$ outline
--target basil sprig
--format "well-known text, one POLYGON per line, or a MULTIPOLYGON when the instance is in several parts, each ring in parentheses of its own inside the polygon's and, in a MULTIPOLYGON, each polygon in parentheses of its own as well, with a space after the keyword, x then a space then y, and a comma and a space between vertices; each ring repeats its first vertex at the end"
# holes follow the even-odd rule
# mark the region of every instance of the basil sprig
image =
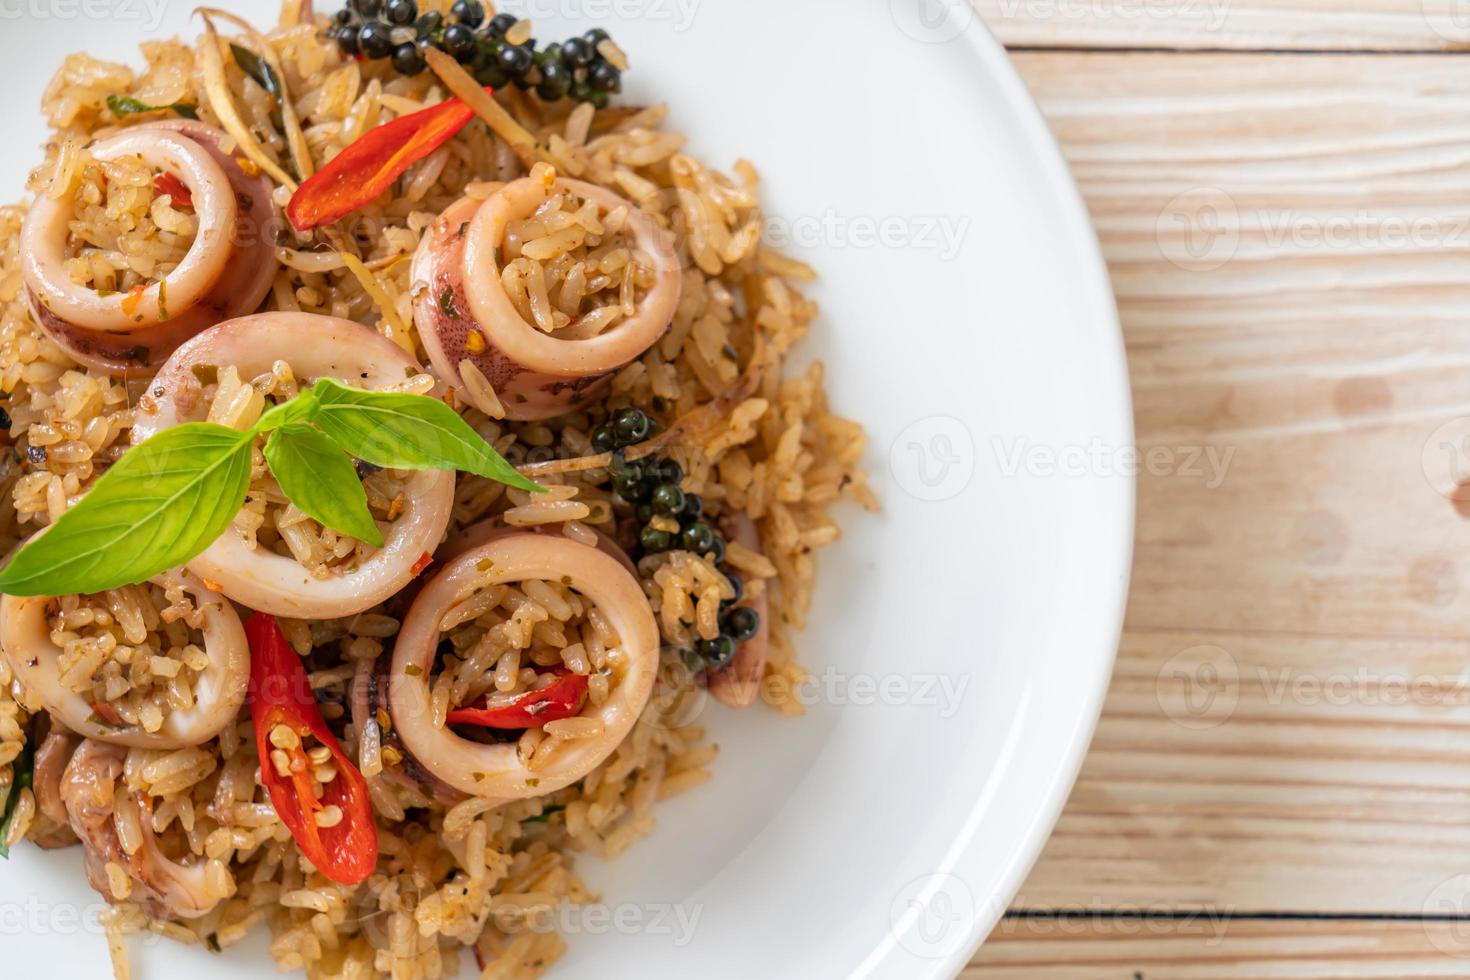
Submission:
POLYGON ((24 545, 0 574, 0 592, 18 596, 88 594, 139 582, 193 559, 224 533, 244 503, 250 479, 251 447, 256 437, 269 433, 263 454, 283 492, 298 508, 325 526, 375 546, 384 544, 350 456, 387 469, 458 469, 530 491, 542 489, 521 475, 446 404, 427 396, 357 389, 323 378, 308 391, 267 411, 250 430, 242 432, 209 423, 189 423, 166 429, 130 450, 48 529, 24 545))

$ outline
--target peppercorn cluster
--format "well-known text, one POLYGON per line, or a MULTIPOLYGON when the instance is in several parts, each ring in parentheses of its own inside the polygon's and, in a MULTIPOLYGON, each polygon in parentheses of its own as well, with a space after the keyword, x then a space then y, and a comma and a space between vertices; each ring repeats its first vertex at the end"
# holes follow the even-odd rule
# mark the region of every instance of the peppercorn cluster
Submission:
POLYGON ((753 609, 737 605, 744 596, 744 580, 725 564, 726 543, 705 518, 703 498, 680 488, 685 474, 677 460, 655 455, 632 461, 625 459, 624 450, 649 438, 655 433, 656 423, 641 410, 630 408, 621 410, 592 433, 591 441, 596 451, 613 453, 609 470, 613 489, 624 505, 630 507, 640 527, 637 547, 646 555, 681 549, 712 558, 733 589, 733 597, 721 602, 720 635, 711 640, 699 640, 693 648, 679 651, 687 664, 695 670, 718 669, 731 662, 739 645, 755 637, 760 627, 760 615, 753 609), (658 517, 678 522, 679 531, 666 530, 651 523, 658 517))
POLYGON ((480 84, 499 88, 511 83, 523 90, 533 89, 546 102, 567 97, 605 109, 613 95, 621 91, 621 70, 607 59, 601 49, 612 39, 604 29, 593 29, 580 36, 538 48, 535 38, 508 40, 519 19, 503 12, 487 20, 481 0, 455 0, 447 18, 438 11, 420 12, 417 0, 352 0, 333 16, 329 36, 344 54, 375 60, 389 58, 395 71, 412 77, 426 70, 425 49, 432 46, 446 52, 470 70, 480 84))

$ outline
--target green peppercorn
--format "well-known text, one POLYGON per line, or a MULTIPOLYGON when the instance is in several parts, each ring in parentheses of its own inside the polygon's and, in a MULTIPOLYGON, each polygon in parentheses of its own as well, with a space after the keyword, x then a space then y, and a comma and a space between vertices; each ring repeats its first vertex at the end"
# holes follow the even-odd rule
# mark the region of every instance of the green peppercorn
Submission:
POLYGON ((725 574, 734 592, 733 598, 722 601, 721 606, 724 608, 732 606, 740 601, 744 596, 745 589, 743 579, 738 573, 727 571, 725 574))
POLYGON ((712 559, 716 565, 724 562, 726 555, 726 542, 720 536, 715 535, 707 552, 712 555, 712 559))
POLYGON ((534 65, 534 57, 530 49, 525 46, 514 45, 505 47, 499 54, 498 67, 513 80, 521 80, 534 65))
POLYGON ((611 64, 604 62, 600 62, 593 66, 589 73, 588 80, 594 91, 610 93, 615 93, 621 90, 621 73, 611 64))
POLYGON ((372 22, 362 26, 358 34, 358 45, 362 54, 371 59, 378 59, 385 58, 393 52, 394 47, 389 26, 380 22, 372 22))
POLYGON ((674 536, 668 532, 657 529, 651 526, 643 527, 640 537, 640 542, 645 552, 652 554, 667 551, 674 547, 674 536))
POLYGON ((443 15, 437 11, 428 11, 421 16, 414 25, 419 38, 426 38, 438 31, 443 25, 443 15))
POLYGON ((571 74, 566 68, 559 64, 553 63, 540 68, 542 78, 536 89, 537 96, 547 102, 555 102, 566 96, 571 84, 571 74))
POLYGON ((632 445, 642 441, 649 435, 650 421, 647 415, 639 409, 628 408, 618 412, 613 421, 613 425, 620 441, 626 445, 632 445))
POLYGON ((699 494, 687 493, 684 496, 684 504, 680 516, 690 519, 696 519, 702 516, 704 507, 703 499, 699 494))
POLYGON ((507 13, 499 13, 491 21, 488 29, 492 34, 504 35, 514 26, 518 19, 515 15, 507 13))
POLYGON ((443 37, 445 50, 459 62, 463 64, 472 61, 478 52, 477 38, 472 29, 467 25, 460 23, 450 25, 445 29, 443 37))
POLYGON ((483 5, 477 0, 456 0, 449 13, 457 22, 473 28, 479 27, 484 20, 485 12, 483 5))
POLYGON ((609 452, 616 448, 616 437, 612 428, 608 426, 600 426, 591 433, 590 441, 593 449, 599 452, 609 452))
POLYGON ((395 25, 403 26, 413 23, 418 16, 418 9, 416 0, 389 0, 384 11, 389 22, 395 25))
POLYGON ((737 644, 733 638, 724 633, 713 640, 701 640, 696 648, 698 653, 708 664, 711 669, 718 669, 728 664, 734 657, 737 650, 737 644))
POLYGON ((736 643, 743 643, 752 639, 756 636, 760 626, 760 616, 755 610, 748 607, 739 607, 730 610, 725 618, 723 629, 736 643))
POLYGON ((343 55, 352 56, 358 54, 358 27, 347 25, 336 29, 333 36, 343 55))
POLYGON ((710 550, 715 539, 715 534, 709 525, 702 522, 696 522, 684 528, 681 535, 681 542, 684 549, 697 554, 702 555, 710 550))
POLYGON ((426 59, 418 43, 410 41, 399 45, 394 51, 392 58, 392 64, 395 70, 406 76, 415 76, 426 69, 426 59))
POLYGON ((676 484, 661 484, 656 486, 651 497, 651 505, 656 513, 668 516, 673 516, 679 514, 685 503, 685 495, 676 484))
POLYGON ((601 91, 593 91, 586 101, 596 109, 605 109, 609 107, 611 103, 611 99, 609 93, 601 91))
POLYGON ((648 502, 652 492, 652 485, 636 474, 624 474, 613 478, 612 484, 615 492, 625 500, 632 503, 648 502))
POLYGON ((581 38, 573 38, 561 44, 561 57, 567 67, 574 70, 580 68, 587 67, 591 62, 595 54, 589 45, 581 38))

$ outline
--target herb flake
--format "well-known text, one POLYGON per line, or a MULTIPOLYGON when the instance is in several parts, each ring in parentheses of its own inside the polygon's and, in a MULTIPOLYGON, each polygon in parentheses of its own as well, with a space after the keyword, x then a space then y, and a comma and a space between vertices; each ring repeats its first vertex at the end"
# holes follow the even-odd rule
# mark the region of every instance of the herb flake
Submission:
POLYGON ((113 114, 121 118, 134 114, 171 111, 181 117, 198 121, 197 105, 181 102, 161 106, 152 106, 132 97, 114 94, 106 97, 106 105, 113 114))
POLYGON ((34 746, 28 738, 20 754, 12 763, 12 782, 0 816, 0 858, 9 859, 9 848, 7 843, 12 827, 19 800, 24 790, 32 787, 34 779, 34 746))
POLYGON ((247 48, 232 42, 230 46, 235 64, 265 91, 272 100, 271 116, 273 124, 279 129, 283 128, 280 108, 283 102, 284 88, 270 64, 247 48))

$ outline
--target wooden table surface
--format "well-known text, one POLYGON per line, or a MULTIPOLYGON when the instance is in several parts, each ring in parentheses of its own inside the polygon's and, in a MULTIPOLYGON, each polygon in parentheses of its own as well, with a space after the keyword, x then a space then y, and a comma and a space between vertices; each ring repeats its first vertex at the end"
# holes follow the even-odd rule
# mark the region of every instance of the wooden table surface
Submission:
POLYGON ((1134 584, 1117 668, 1094 746, 1054 836, 1011 911, 964 976, 1112 980, 1266 977, 1470 977, 1470 1, 1422 0, 980 0, 978 5, 1047 115, 1090 208, 1111 272, 1126 337, 1141 454, 1157 446, 1164 464, 1140 475, 1134 584))

